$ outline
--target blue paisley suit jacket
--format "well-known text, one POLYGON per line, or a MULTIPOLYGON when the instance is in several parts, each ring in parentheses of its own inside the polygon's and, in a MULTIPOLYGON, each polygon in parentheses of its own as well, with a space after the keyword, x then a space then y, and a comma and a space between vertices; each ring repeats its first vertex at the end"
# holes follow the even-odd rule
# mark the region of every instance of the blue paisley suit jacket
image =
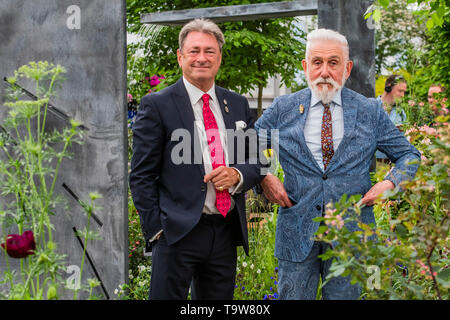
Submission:
MULTIPOLYGON (((303 131, 310 106, 311 92, 308 88, 292 94, 278 97, 256 122, 255 127, 261 139, 266 140, 270 146, 271 130, 279 129, 279 160, 284 172, 284 185, 290 199, 293 200, 294 206, 280 209, 277 222, 275 249, 275 256, 280 259, 301 263, 307 257, 314 243, 312 239, 320 224, 311 220, 316 217, 321 216, 325 205, 330 202, 338 201, 344 193, 350 196, 356 194, 364 195, 371 187, 369 168, 374 154, 377 149, 386 154, 395 165, 385 178, 396 185, 405 180, 413 178, 419 166, 420 154, 395 126, 384 111, 373 98, 367 98, 347 88, 341 90, 344 119, 344 137, 325 171, 320 168, 306 144, 303 131), (298 110, 301 104, 304 109, 303 114, 298 110)), ((375 223, 372 207, 363 207, 360 219, 365 223, 375 223)), ((347 227, 351 230, 358 227, 354 224, 347 227)))

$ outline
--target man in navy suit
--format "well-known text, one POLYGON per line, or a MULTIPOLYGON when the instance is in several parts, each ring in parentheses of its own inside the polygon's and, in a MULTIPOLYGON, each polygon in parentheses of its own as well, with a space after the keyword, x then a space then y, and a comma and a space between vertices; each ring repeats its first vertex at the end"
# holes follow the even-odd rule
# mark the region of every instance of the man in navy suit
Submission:
MULTIPOLYGON (((375 99, 365 97, 343 86, 354 64, 349 58, 348 42, 344 36, 332 30, 317 29, 307 36, 306 55, 302 63, 309 87, 292 94, 277 98, 256 122, 255 127, 262 139, 271 139, 271 132, 278 130, 279 161, 284 171, 284 186, 274 175, 267 175, 261 184, 268 199, 281 205, 277 223, 275 246, 275 254, 279 262, 279 277, 278 292, 281 299, 316 299, 319 278, 326 279, 332 261, 323 261, 318 257, 328 249, 327 243, 314 241, 313 237, 319 226, 313 219, 323 214, 328 203, 337 201, 344 195, 363 194, 362 203, 366 205, 361 212, 362 223, 375 223, 372 206, 377 197, 385 191, 401 185, 403 181, 413 178, 420 163, 420 154, 395 126, 375 99), (371 186, 369 170, 375 150, 384 152, 395 166, 380 183, 371 186)), ((349 277, 337 277, 328 282, 322 289, 322 298, 327 299, 357 299, 361 293, 359 285, 351 285, 349 277)), ((350 232, 357 229, 356 224, 346 225, 350 232)))
POLYGON ((159 92, 150 94, 142 98, 141 103, 133 129, 133 155, 131 165, 130 186, 135 206, 139 213, 145 240, 152 253, 152 271, 150 287, 150 299, 186 299, 191 285, 193 299, 232 299, 234 290, 236 266, 236 246, 242 245, 248 255, 248 241, 244 193, 262 180, 259 164, 250 160, 249 143, 254 122, 246 98, 215 85, 215 77, 220 67, 224 37, 218 26, 209 20, 197 19, 185 25, 180 32, 177 57, 184 76, 174 84, 159 92), (239 139, 231 132, 240 131, 247 134, 245 155, 237 154, 239 139))

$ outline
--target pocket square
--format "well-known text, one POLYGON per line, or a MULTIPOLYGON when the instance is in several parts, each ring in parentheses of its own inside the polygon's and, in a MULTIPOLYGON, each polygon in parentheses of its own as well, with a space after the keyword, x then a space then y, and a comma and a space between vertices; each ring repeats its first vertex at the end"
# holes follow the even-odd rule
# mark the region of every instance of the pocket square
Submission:
POLYGON ((236 130, 243 129, 245 129, 247 125, 245 121, 239 120, 241 121, 237 121, 235 122, 236 130))

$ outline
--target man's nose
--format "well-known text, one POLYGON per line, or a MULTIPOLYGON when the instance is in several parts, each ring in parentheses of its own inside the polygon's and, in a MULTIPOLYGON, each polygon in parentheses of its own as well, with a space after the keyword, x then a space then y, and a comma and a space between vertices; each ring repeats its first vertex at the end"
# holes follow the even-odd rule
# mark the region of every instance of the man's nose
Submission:
POLYGON ((330 77, 330 75, 328 67, 326 64, 323 64, 320 70, 320 75, 322 78, 326 78, 330 77))
POLYGON ((203 51, 199 51, 199 54, 197 56, 197 61, 203 62, 207 61, 206 53, 203 51))

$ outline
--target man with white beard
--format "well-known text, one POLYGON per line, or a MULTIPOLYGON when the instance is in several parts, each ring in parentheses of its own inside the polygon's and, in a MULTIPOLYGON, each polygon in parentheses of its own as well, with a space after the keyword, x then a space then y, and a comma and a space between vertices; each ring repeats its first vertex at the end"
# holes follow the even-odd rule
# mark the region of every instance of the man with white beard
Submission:
MULTIPOLYGON (((319 226, 313 219, 324 214, 326 204, 339 200, 343 194, 352 195, 361 193, 363 206, 360 217, 363 224, 375 223, 372 206, 384 191, 400 186, 402 182, 413 178, 419 166, 420 154, 394 125, 375 99, 365 97, 343 86, 352 69, 353 63, 349 58, 349 50, 346 38, 337 32, 325 29, 318 29, 307 35, 306 56, 302 62, 309 88, 275 99, 271 107, 267 109, 254 125, 261 140, 271 141, 273 133, 278 130, 279 160, 284 172, 284 184, 269 173, 261 183, 264 193, 269 200, 281 206, 278 216, 275 246, 275 254, 279 263, 279 274, 278 293, 281 299, 315 299, 320 276, 324 282, 329 272, 330 260, 323 261, 317 257, 327 251, 329 245, 323 242, 314 241, 313 237, 319 226), (375 150, 382 150, 395 165, 382 182, 371 185, 369 169, 375 150)), ((358 299, 362 289, 357 285, 352 285, 349 277, 336 277, 322 287, 322 299, 358 299)), ((358 227, 355 223, 344 223, 349 231, 356 231, 358 227)))

